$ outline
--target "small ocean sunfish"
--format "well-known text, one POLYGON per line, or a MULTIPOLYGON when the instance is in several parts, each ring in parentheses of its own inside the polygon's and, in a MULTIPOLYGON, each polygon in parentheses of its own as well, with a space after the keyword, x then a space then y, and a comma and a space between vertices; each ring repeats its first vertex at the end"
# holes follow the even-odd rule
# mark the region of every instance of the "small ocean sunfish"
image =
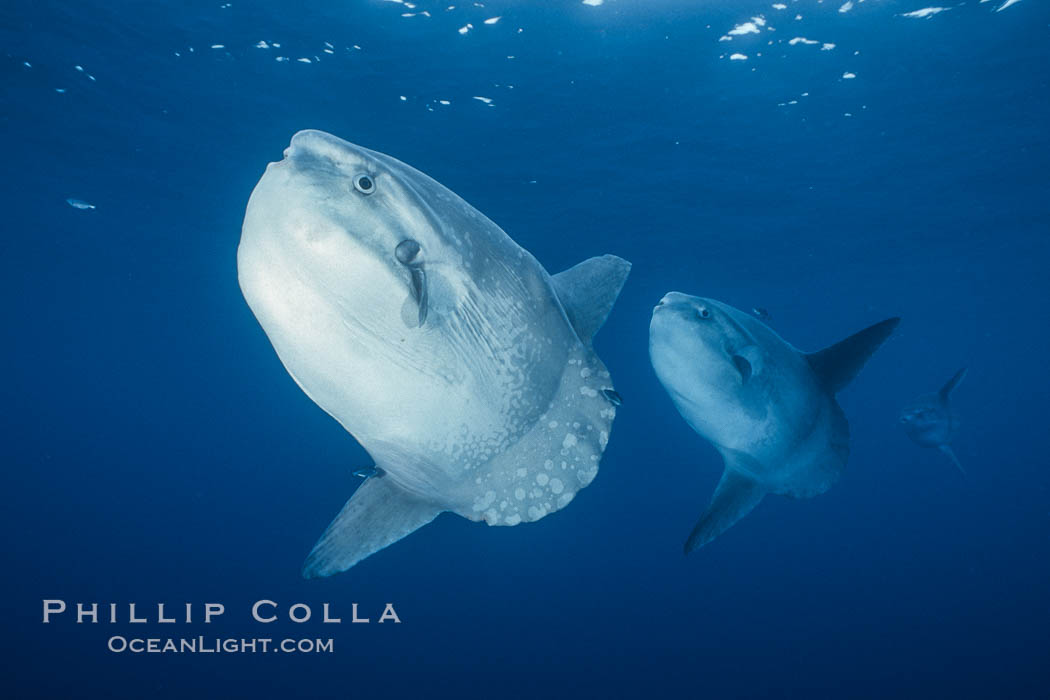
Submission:
POLYGON ((750 512, 768 492, 805 499, 823 493, 837 481, 846 464, 849 451, 849 425, 835 397, 851 381, 898 324, 899 318, 887 319, 818 352, 801 353, 763 323, 719 301, 670 292, 655 307, 650 325, 650 356, 657 376, 686 422, 722 454, 725 470, 710 502, 684 545, 686 554, 705 545, 750 512))
POLYGON ((964 475, 965 471, 951 448, 950 444, 958 430, 959 421, 951 406, 949 395, 965 376, 966 367, 958 371, 938 392, 924 395, 917 398, 905 407, 899 415, 899 422, 910 439, 919 446, 936 448, 947 456, 964 475))
POLYGON ((66 201, 71 207, 82 210, 92 210, 96 208, 96 206, 87 202, 86 201, 74 198, 68 198, 66 201))

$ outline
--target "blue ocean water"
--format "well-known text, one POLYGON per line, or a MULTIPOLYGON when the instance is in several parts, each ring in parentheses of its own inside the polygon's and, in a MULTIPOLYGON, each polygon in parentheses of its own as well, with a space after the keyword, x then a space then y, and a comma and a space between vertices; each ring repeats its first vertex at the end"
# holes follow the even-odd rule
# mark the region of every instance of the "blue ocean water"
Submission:
POLYGON ((969 2, 930 8, 921 0, 714 2, 608 0, 597 6, 571 2, 38 2, 7 0, 0 9, 0 119, 6 139, 3 178, 4 469, 3 692, 4 697, 650 697, 1045 697, 1050 687, 1050 483, 1047 471, 1047 317, 1050 7, 1039 0, 969 2), (491 528, 447 515, 340 576, 306 581, 300 562, 372 462, 350 436, 301 392, 282 367, 238 288, 235 255, 247 198, 264 169, 302 128, 318 128, 398 158, 435 177, 495 221, 553 273, 595 254, 614 253, 634 262, 631 278, 595 344, 624 398, 598 478, 566 509, 525 527, 491 528), (721 458, 682 421, 653 375, 647 349, 650 308, 671 289, 769 310, 771 327, 803 350, 816 350, 883 318, 900 315, 903 325, 839 398, 852 428, 852 455, 842 482, 811 501, 772 497, 712 544, 685 558, 680 548, 721 474, 721 458), (333 637, 332 654, 132 654, 106 651, 110 636, 333 637), (935 390, 964 364, 971 372, 953 396, 963 427, 954 444, 967 479, 941 454, 913 446, 896 423, 897 411, 915 396, 935 390), (227 613, 211 624, 76 624, 70 613, 42 625, 43 599, 141 606, 223 603, 227 613), (279 602, 282 621, 260 626, 248 612, 260 598, 279 602), (294 602, 312 605, 315 619, 297 626, 283 616, 294 602), (326 601, 345 624, 325 626, 316 619, 326 601), (402 624, 375 623, 386 602, 394 604, 402 624), (372 624, 348 624, 352 602, 372 624))

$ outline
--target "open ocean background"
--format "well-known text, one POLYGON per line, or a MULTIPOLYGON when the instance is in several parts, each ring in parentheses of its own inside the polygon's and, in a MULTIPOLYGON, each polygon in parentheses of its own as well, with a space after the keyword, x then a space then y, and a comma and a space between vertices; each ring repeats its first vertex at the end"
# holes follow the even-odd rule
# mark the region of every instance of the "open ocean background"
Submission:
POLYGON ((572 2, 233 1, 4 1, 0 7, 0 116, 5 152, 0 176, 3 399, 0 695, 6 698, 370 697, 1043 698, 1050 694, 1050 476, 1048 466, 1050 195, 1050 2, 969 1, 911 17, 935 0, 765 1, 607 0, 598 7, 572 2), (350 472, 372 464, 363 449, 295 387, 237 288, 235 253, 247 198, 264 169, 302 128, 317 128, 404 160, 459 193, 554 272, 606 251, 633 261, 633 273, 595 345, 624 398, 598 478, 568 508, 533 525, 491 528, 448 515, 336 578, 305 582, 298 573, 308 550, 359 482, 350 472), (680 418, 654 376, 647 354, 649 310, 670 289, 770 310, 772 327, 800 349, 815 350, 888 316, 903 316, 901 328, 839 398, 853 430, 851 462, 840 484, 811 501, 771 497, 717 541, 686 558, 680 548, 721 474, 721 459, 680 418), (105 650, 109 635, 335 638, 335 654, 135 655, 105 650), (212 625, 75 625, 70 614, 41 625, 43 599, 141 605, 223 602, 227 613, 212 625), (952 397, 964 424, 954 444, 968 479, 941 454, 914 446, 895 422, 899 408, 919 394, 934 391, 964 364, 971 372, 952 397), (259 599, 332 605, 345 624, 253 624, 248 608, 259 599), (403 624, 348 625, 352 601, 374 619, 393 602, 403 624))

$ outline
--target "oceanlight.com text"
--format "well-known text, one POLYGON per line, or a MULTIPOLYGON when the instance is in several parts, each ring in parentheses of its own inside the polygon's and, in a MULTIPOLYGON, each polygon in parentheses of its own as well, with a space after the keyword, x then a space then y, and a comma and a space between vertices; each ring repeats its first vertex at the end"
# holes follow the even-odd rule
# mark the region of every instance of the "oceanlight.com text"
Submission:
POLYGON ((249 653, 334 653, 333 638, 299 639, 245 638, 221 638, 200 636, 191 638, 128 638, 117 635, 109 638, 107 645, 109 651, 115 653, 215 653, 224 654, 249 653))

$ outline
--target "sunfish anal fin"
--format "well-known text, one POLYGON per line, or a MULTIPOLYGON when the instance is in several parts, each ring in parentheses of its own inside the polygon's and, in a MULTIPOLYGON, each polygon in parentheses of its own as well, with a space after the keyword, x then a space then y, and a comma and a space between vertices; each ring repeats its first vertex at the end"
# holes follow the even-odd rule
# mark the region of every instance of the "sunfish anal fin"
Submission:
POLYGON ((966 472, 949 444, 943 444, 938 446, 939 450, 950 458, 954 464, 963 475, 966 476, 966 472))
POLYGON ((894 317, 875 324, 825 349, 804 355, 814 373, 824 386, 833 394, 837 393, 849 384, 879 346, 889 337, 900 322, 900 318, 894 317))
POLYGON ((741 455, 726 454, 726 468, 707 508, 698 521, 684 545, 684 552, 688 554, 710 542, 750 512, 761 500, 766 492, 755 480, 733 467, 736 461, 750 459, 741 455))
POLYGON ((631 268, 630 262, 613 255, 604 255, 588 259, 552 277, 553 286, 571 324, 582 342, 588 344, 603 324, 620 292, 631 268))
POLYGON ((398 487, 387 475, 366 479, 354 493, 317 542, 305 561, 302 571, 304 578, 324 577, 347 570, 359 561, 401 539, 431 521, 445 509, 415 497, 398 487))

